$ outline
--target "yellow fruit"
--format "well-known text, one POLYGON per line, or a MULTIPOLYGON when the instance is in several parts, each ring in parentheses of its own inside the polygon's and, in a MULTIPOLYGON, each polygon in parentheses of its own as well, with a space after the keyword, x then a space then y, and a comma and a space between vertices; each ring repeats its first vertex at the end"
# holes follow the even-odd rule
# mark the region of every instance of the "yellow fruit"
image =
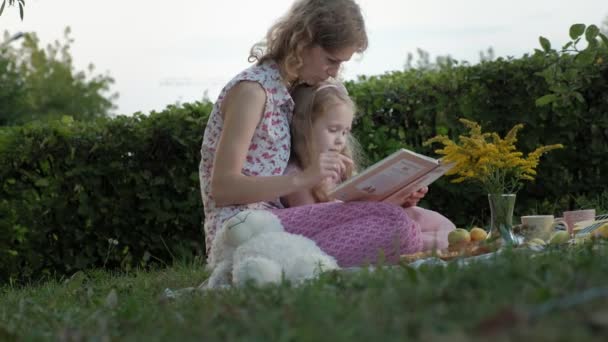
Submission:
POLYGON ((448 239, 449 245, 454 246, 454 245, 463 244, 467 243, 471 241, 471 237, 468 231, 464 229, 460 228, 457 228, 449 233, 448 235, 448 239))
POLYGON ((542 246, 546 244, 545 241, 539 238, 534 238, 528 241, 527 242, 528 245, 540 245, 542 246))
POLYGON ((595 237, 608 238, 608 223, 606 223, 591 233, 595 237))
POLYGON ((570 237, 569 233, 566 231, 556 231, 551 237, 549 241, 550 244, 560 244, 565 243, 569 241, 570 237))
POLYGON ((478 227, 474 227, 469 231, 471 241, 481 241, 486 239, 487 237, 487 232, 483 229, 478 227))

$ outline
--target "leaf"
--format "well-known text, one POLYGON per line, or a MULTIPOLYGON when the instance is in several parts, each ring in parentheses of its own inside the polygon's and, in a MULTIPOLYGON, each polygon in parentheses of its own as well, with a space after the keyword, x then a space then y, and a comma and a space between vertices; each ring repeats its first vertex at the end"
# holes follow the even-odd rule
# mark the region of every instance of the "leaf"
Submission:
POLYGON ((591 39, 593 40, 588 41, 588 45, 586 49, 584 50, 588 50, 597 48, 598 44, 599 44, 597 40, 595 39, 591 39))
POLYGON ((608 47, 608 37, 604 34, 600 32, 599 35, 603 42, 606 47, 608 47))
POLYGON ((542 36, 540 36, 539 39, 541 45, 545 52, 549 52, 551 49, 551 45, 550 41, 546 38, 542 36))
POLYGON ((561 48, 564 50, 568 49, 571 45, 572 47, 573 42, 571 41, 567 43, 561 48))
POLYGON ((584 50, 575 57, 575 61, 578 65, 582 65, 583 66, 592 64, 595 60, 596 55, 596 51, 592 50, 584 50))
POLYGON ((576 39, 578 38, 584 33, 586 26, 585 24, 575 24, 570 27, 569 34, 571 38, 572 39, 576 39))
POLYGON ((5 7, 6 0, 3 0, 3 2, 1 6, 0 7, 0 16, 3 12, 5 7))
POLYGON ((557 100, 557 96, 554 94, 547 94, 549 95, 545 95, 537 99, 536 100, 535 102, 536 106, 544 106, 553 102, 557 100))
POLYGON ((581 93, 574 91, 576 92, 573 92, 574 97, 579 101, 579 102, 584 103, 586 102, 584 98, 581 93))
POLYGON ((595 25, 590 25, 587 29, 586 28, 585 37, 588 42, 595 41, 600 31, 598 27, 595 25))
POLYGON ((21 20, 23 20, 24 14, 23 10, 23 6, 20 2, 19 4, 20 16, 21 20))
POLYGON ((48 187, 49 185, 49 181, 45 178, 40 179, 36 180, 35 185, 38 187, 48 187))
POLYGON ((74 123, 74 120, 72 116, 65 115, 61 117, 61 122, 66 125, 69 125, 74 123))

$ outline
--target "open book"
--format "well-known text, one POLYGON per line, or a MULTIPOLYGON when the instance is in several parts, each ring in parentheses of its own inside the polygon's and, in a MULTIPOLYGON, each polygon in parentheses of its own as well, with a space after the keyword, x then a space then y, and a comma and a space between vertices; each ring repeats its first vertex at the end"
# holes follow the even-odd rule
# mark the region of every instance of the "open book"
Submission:
POLYGON ((404 149, 400 149, 378 162, 338 186, 329 193, 330 197, 344 201, 355 201, 359 200, 388 202, 400 206, 409 195, 423 187, 429 185, 451 169, 454 164, 445 164, 438 160, 404 149))

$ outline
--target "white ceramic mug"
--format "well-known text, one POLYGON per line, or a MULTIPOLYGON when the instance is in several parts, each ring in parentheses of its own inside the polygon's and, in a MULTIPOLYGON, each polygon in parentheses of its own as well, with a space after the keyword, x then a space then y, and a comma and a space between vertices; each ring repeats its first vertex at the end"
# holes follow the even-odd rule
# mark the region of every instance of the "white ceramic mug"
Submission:
POLYGON ((543 240, 548 240, 551 236, 557 225, 564 223, 564 220, 560 218, 556 219, 553 215, 529 215, 527 216, 522 216, 521 221, 524 226, 526 226, 525 235, 526 239, 539 238, 543 240))

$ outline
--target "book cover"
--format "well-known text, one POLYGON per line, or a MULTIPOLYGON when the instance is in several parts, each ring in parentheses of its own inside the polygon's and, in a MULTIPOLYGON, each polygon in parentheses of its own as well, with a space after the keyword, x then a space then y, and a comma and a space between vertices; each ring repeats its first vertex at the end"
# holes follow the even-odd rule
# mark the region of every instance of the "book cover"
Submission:
POLYGON ((329 193, 330 197, 344 201, 355 201, 359 200, 374 201, 384 201, 399 205, 413 192, 432 183, 439 178, 453 166, 449 164, 444 164, 439 160, 405 149, 400 149, 341 184, 329 193))

